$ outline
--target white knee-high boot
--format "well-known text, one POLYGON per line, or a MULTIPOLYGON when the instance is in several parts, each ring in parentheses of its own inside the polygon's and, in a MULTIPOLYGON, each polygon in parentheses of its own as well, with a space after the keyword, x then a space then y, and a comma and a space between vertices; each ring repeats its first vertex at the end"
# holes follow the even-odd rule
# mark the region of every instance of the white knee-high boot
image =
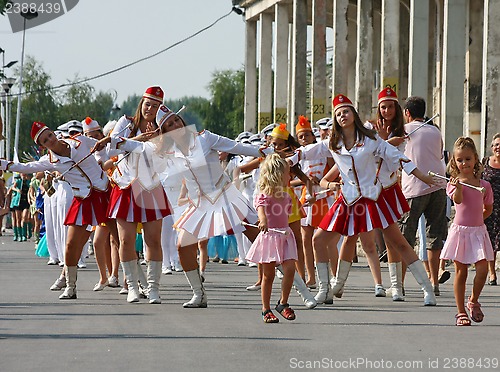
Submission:
POLYGON ((77 297, 76 287, 77 273, 77 266, 65 266, 65 269, 66 287, 64 291, 59 297, 59 299, 76 299, 77 297))
POLYGON ((162 261, 148 261, 147 274, 148 291, 149 303, 152 304, 160 304, 161 300, 159 292, 159 286, 162 269, 162 261))
MULTIPOLYGON (((293 284, 296 290, 301 297, 305 305, 309 309, 313 309, 318 305, 316 300, 298 273, 295 270, 293 284)), ((283 273, 282 265, 278 265, 276 268, 282 273, 283 273)))
POLYGON ((330 270, 329 263, 318 262, 316 263, 317 275, 319 284, 319 288, 318 292, 315 297, 315 300, 319 303, 329 304, 333 304, 333 293, 330 286, 330 270))
POLYGON ((386 293, 392 296, 393 301, 404 301, 404 297, 402 289, 402 264, 400 261, 395 263, 388 263, 389 272, 390 276, 391 286, 386 293))
POLYGON ((191 300, 183 304, 184 308, 207 308, 207 298, 202 282, 200 274, 198 269, 189 271, 184 272, 193 292, 193 296, 191 300))
POLYGON ((137 260, 133 260, 125 262, 121 262, 122 268, 126 278, 128 288, 127 301, 130 303, 139 302, 139 292, 138 275, 137 260))
POLYGON ((348 277, 352 264, 352 262, 345 261, 343 260, 339 260, 337 270, 337 274, 334 281, 332 285, 332 289, 333 295, 340 298, 342 295, 345 283, 348 277))
POLYGON ((424 306, 435 306, 437 302, 434 294, 434 290, 432 285, 427 275, 427 273, 423 264, 421 260, 418 260, 407 266, 410 270, 415 278, 418 284, 421 286, 424 293, 424 306))

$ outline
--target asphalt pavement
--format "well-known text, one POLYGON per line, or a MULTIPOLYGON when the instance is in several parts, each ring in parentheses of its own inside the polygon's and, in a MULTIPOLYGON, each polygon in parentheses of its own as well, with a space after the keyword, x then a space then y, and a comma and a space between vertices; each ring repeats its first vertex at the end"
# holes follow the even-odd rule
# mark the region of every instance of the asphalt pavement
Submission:
MULTIPOLYGON (((91 291, 99 277, 93 255, 87 259, 87 268, 78 271, 78 300, 58 300, 59 292, 50 291, 49 287, 59 275, 60 267, 47 265, 47 259, 35 257, 34 242, 13 242, 11 236, 2 236, 0 242, 0 371, 246 371, 333 370, 399 370, 432 371, 449 369, 471 371, 499 369, 500 287, 486 286, 480 299, 485 315, 484 322, 467 327, 456 327, 452 279, 441 286, 441 293, 436 307, 424 307, 421 292, 411 274, 406 275, 406 302, 393 302, 391 298, 375 298, 372 279, 365 261, 354 265, 342 299, 336 299, 333 305, 322 305, 308 311, 294 290, 289 301, 298 316, 295 321, 280 320, 279 324, 264 324, 261 318, 260 292, 249 292, 244 289, 256 280, 256 268, 239 267, 235 264, 208 263, 205 282, 209 304, 207 309, 184 309, 181 304, 191 298, 191 291, 183 274, 162 275, 160 290, 163 304, 151 305, 144 300, 137 304, 128 304, 117 288, 107 288, 100 292, 91 291)), ((278 301, 280 281, 276 279, 271 302, 278 301)), ((384 285, 389 287, 389 276, 386 264, 382 264, 384 285)), ((471 269, 468 282, 468 291, 474 274, 471 269)))

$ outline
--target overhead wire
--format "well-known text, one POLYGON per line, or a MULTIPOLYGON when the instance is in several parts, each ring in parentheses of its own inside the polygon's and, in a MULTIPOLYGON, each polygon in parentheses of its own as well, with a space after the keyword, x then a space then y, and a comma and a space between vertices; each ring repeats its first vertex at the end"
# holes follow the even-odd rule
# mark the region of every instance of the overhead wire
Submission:
POLYGON ((218 18, 209 25, 182 39, 159 51, 147 56, 114 69, 94 76, 89 78, 85 78, 77 81, 62 84, 52 87, 40 89, 31 90, 23 92, 13 93, 6 94, 5 96, 11 97, 15 97, 55 90, 80 84, 100 78, 117 72, 157 56, 168 51, 173 48, 191 39, 216 25, 219 22, 233 13, 233 8, 228 13, 218 18))

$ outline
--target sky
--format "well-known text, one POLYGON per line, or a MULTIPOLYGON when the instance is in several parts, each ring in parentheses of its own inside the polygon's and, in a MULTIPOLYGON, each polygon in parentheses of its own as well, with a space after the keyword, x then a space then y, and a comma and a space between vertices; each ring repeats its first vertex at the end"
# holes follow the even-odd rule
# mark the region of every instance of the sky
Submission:
MULTIPOLYGON (((25 55, 33 56, 51 77, 51 84, 55 86, 74 80, 75 76, 86 78, 104 73, 162 50, 207 26, 230 11, 232 7, 231 0, 80 0, 75 7, 59 17, 39 26, 26 30, 25 55)), ((141 95, 148 86, 159 85, 163 88, 166 100, 180 98, 184 96, 201 96, 209 98, 207 87, 214 72, 227 69, 238 69, 244 66, 245 25, 243 17, 233 12, 214 26, 195 37, 157 56, 115 73, 89 82, 98 91, 117 93, 117 102, 121 103, 129 96, 135 94, 141 95)), ((0 48, 5 49, 5 64, 12 60, 21 61, 22 41, 22 32, 13 33, 7 16, 0 16, 0 48)), ((17 87, 13 87, 13 93, 17 92, 17 87)), ((9 76, 9 68, 4 72, 9 76)))

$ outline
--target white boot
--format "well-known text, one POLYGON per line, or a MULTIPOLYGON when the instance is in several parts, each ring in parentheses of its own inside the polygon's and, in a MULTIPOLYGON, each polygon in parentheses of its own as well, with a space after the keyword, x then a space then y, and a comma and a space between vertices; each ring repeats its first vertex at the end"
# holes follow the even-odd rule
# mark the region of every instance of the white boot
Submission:
POLYGON ((389 272, 390 276, 391 286, 386 292, 387 296, 392 296, 393 301, 404 301, 404 297, 402 289, 402 264, 400 261, 395 263, 388 263, 389 272))
POLYGON ((159 285, 162 269, 162 261, 148 261, 147 274, 148 291, 149 301, 150 304, 160 304, 161 302, 159 291, 159 285))
POLYGON ((338 265, 337 269, 337 273, 335 281, 332 287, 333 294, 337 297, 341 297, 343 293, 344 286, 349 274, 352 263, 347 261, 341 260, 340 259, 338 265))
POLYGON ((128 288, 127 301, 130 303, 139 302, 139 289, 138 278, 137 263, 136 259, 129 261, 125 262, 121 262, 122 267, 126 280, 128 288))
MULTIPOLYGON (((301 297, 305 305, 309 309, 313 309, 318 305, 316 300, 298 273, 295 271, 293 283, 294 287, 301 297)), ((281 264, 277 268, 279 272, 283 274, 281 264)))
POLYGON ((65 266, 66 287, 64 291, 59 297, 59 299, 76 299, 77 297, 76 287, 77 273, 77 266, 65 266))
MULTIPOLYGON (((333 287, 335 286, 337 278, 335 277, 337 276, 332 276, 330 280, 330 285, 332 289, 333 287)), ((344 288, 342 288, 338 293, 334 294, 335 297, 338 298, 342 298, 342 296, 344 292, 344 288)), ((332 294, 333 294, 333 290, 332 290, 332 294)))
POLYGON ((316 262, 316 268, 319 286, 319 290, 314 299, 319 303, 329 304, 333 304, 333 294, 331 290, 330 283, 330 268, 328 262, 316 262))
POLYGON ((421 286, 424 293, 424 306, 435 306, 437 302, 434 294, 434 290, 432 285, 429 279, 426 271, 422 261, 418 260, 407 266, 410 270, 415 278, 418 284, 421 286))
POLYGON ((190 301, 183 304, 184 308, 207 308, 207 299, 206 295, 201 279, 200 274, 198 269, 197 269, 186 272, 184 272, 187 279, 193 291, 193 296, 190 301))
POLYGON ((148 298, 148 282, 141 265, 141 260, 136 260, 137 266, 137 276, 139 283, 139 287, 138 285, 139 290, 139 294, 141 298, 148 298))

